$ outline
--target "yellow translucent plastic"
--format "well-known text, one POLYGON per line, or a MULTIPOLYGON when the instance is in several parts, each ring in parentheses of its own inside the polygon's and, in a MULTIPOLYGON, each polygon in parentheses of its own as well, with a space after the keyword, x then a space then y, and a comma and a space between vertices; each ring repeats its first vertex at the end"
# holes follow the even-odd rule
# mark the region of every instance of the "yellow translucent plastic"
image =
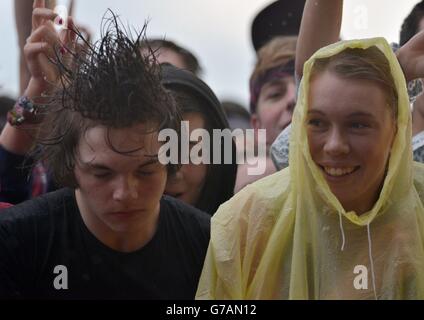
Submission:
POLYGON ((197 299, 424 299, 424 211, 422 201, 424 197, 424 165, 412 162, 411 137, 411 118, 405 80, 397 60, 387 42, 381 38, 370 39, 340 42, 320 50, 305 64, 298 102, 293 119, 290 146, 290 167, 248 186, 220 207, 212 219, 211 238, 197 293, 197 299), (380 196, 371 211, 358 216, 353 212, 346 212, 330 190, 321 172, 312 160, 308 146, 305 123, 310 72, 315 59, 331 56, 347 48, 365 48, 376 45, 389 60, 399 96, 397 132, 390 156, 388 170, 380 196), (342 250, 343 235, 345 240, 342 250))

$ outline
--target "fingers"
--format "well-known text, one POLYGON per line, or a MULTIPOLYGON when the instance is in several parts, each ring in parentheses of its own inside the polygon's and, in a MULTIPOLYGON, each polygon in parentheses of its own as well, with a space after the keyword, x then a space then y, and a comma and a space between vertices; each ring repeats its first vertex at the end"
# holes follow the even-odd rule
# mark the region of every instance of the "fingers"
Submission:
POLYGON ((53 24, 44 24, 35 30, 30 36, 27 40, 27 43, 46 42, 52 45, 56 45, 60 44, 60 41, 58 36, 52 25, 53 24))
MULTIPOLYGON (((34 8, 32 18, 33 25, 32 26, 32 33, 30 37, 30 42, 37 42, 40 38, 37 36, 42 34, 44 31, 39 34, 37 30, 41 27, 44 28, 45 24, 46 25, 52 26, 52 31, 55 32, 53 27, 53 23, 57 20, 58 24, 65 24, 59 14, 49 9, 43 7, 42 1, 34 1, 34 8), (34 37, 32 36, 37 32, 38 33, 34 37)), ((72 19, 69 15, 66 22, 68 29, 62 29, 59 33, 59 37, 60 41, 68 47, 71 47, 73 42, 75 42, 76 35, 74 31, 74 24, 72 19)), ((49 32, 49 39, 53 40, 52 33, 49 32)))
POLYGON ((51 56, 55 53, 54 52, 53 48, 46 42, 39 42, 35 43, 30 43, 24 46, 24 54, 28 62, 36 58, 38 54, 42 53, 46 55, 47 56, 51 56))
POLYGON ((65 46, 70 47, 75 43, 76 37, 75 26, 72 17, 69 16, 67 20, 67 29, 61 30, 60 33, 60 40, 65 46))
POLYGON ((68 8, 68 12, 69 16, 73 16, 74 4, 74 0, 70 0, 69 3, 68 8))
POLYGON ((54 21, 58 15, 58 14, 49 9, 43 8, 36 8, 33 10, 32 19, 32 32, 46 21, 54 21))
MULTIPOLYGON (((30 38, 28 38, 27 43, 24 48, 28 47, 31 53, 36 53, 37 47, 41 52, 45 53, 47 57, 51 58, 55 58, 57 52, 63 55, 67 52, 66 51, 57 34, 52 26, 44 25, 39 27, 36 31, 31 34, 30 38), (48 46, 48 48, 44 48, 44 46, 48 46)), ((32 54, 26 56, 28 63, 33 58, 32 54)))
POLYGON ((69 16, 68 19, 68 37, 69 37, 68 41, 72 42, 70 43, 75 43, 77 34, 76 36, 75 25, 72 16, 69 16))
POLYGON ((34 0, 33 4, 33 8, 45 8, 45 0, 34 0))

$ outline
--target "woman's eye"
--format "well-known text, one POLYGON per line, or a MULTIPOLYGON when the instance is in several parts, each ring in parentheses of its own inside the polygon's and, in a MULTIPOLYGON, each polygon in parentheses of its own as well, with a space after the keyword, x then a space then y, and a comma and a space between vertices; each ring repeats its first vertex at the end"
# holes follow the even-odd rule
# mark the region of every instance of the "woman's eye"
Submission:
POLYGON ((356 129, 361 129, 369 127, 368 125, 361 123, 352 123, 351 122, 350 127, 356 129))
POLYGON ((323 122, 321 120, 317 119, 311 119, 308 121, 308 125, 315 127, 321 127, 323 126, 323 122))

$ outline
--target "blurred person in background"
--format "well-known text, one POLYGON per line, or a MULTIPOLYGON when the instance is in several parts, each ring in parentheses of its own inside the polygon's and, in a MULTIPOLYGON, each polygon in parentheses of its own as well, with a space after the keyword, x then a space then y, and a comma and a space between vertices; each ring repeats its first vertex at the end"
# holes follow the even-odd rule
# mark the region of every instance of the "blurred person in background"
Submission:
POLYGON ((144 41, 141 46, 144 50, 147 55, 151 54, 146 49, 148 46, 154 52, 156 59, 159 63, 169 63, 173 65, 178 68, 189 71, 196 75, 198 77, 200 77, 202 70, 199 62, 195 55, 187 49, 174 42, 169 40, 151 38, 144 41))
MULTIPOLYGON (((190 72, 175 67, 171 65, 162 65, 162 83, 169 91, 175 99, 183 120, 189 123, 189 137, 193 131, 199 129, 205 129, 210 137, 209 156, 211 160, 209 164, 202 162, 196 165, 190 158, 188 164, 182 164, 179 170, 168 177, 165 193, 196 207, 201 210, 213 215, 220 205, 232 197, 237 173, 236 154, 236 148, 234 140, 230 143, 228 151, 222 138, 218 143, 214 143, 213 129, 225 130, 230 128, 223 109, 219 101, 207 84, 190 72), (232 163, 224 164, 225 152, 231 152, 232 163), (219 151, 221 155, 220 163, 213 163, 214 153, 219 151), (219 146, 220 150, 214 149, 215 144, 219 146)), ((206 143, 200 139, 190 142, 190 151, 198 143, 206 143)))
POLYGON ((259 135, 255 133, 255 148, 258 149, 260 142, 266 146, 266 157, 259 159, 265 163, 266 171, 261 175, 249 175, 247 171, 250 165, 246 164, 240 166, 236 184, 235 192, 241 190, 244 186, 277 171, 268 153, 271 145, 282 130, 290 123, 295 105, 295 100, 296 88, 294 76, 294 63, 297 38, 293 36, 289 37, 280 37, 275 37, 268 43, 259 50, 256 64, 250 79, 250 105, 251 121, 252 127, 257 133, 259 129, 266 129, 265 140, 259 141, 259 135))

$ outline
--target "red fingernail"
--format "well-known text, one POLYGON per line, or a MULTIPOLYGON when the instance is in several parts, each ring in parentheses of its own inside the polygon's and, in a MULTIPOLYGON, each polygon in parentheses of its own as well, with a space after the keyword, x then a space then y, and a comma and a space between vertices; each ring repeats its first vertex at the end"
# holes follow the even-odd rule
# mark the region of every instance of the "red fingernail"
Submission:
POLYGON ((63 23, 63 19, 61 18, 59 18, 58 23, 60 25, 64 24, 63 23))

